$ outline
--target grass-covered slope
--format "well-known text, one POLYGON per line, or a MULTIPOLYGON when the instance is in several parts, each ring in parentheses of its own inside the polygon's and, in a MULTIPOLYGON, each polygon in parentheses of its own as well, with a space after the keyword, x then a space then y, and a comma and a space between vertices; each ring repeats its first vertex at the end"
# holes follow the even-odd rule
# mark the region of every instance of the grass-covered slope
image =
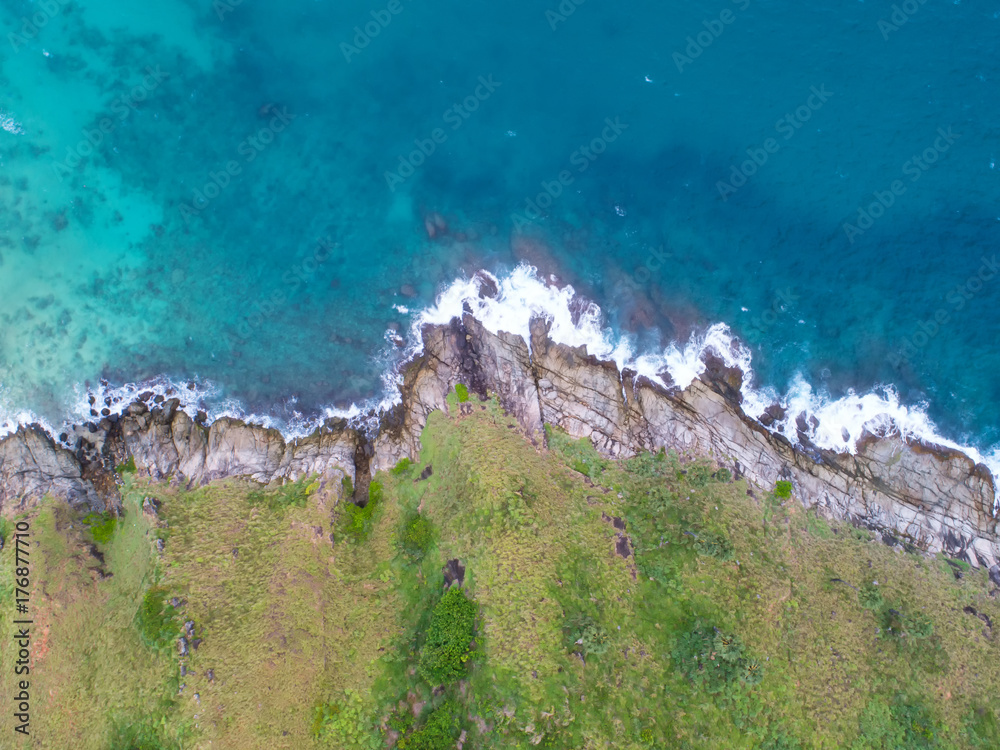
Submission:
MULTIPOLYGON (((32 603, 44 637, 33 668, 32 742, 17 742, 5 710, 1 745, 55 748, 400 748, 412 750, 487 748, 939 748, 1000 746, 992 699, 1000 685, 1000 662, 992 628, 1000 611, 985 573, 889 547, 862 530, 830 524, 803 510, 784 485, 756 494, 706 462, 682 463, 671 455, 645 456, 619 463, 603 460, 586 444, 551 433, 548 450, 534 448, 493 404, 456 403, 451 414, 433 413, 424 434, 421 458, 377 477, 358 506, 336 498, 354 488, 325 488, 306 480, 275 491, 228 482, 193 491, 131 485, 122 519, 78 518, 64 507, 46 506, 31 520, 35 542, 32 603), (158 518, 140 509, 146 495, 159 501, 158 518)), ((0 652, 9 666, 13 546, 0 553, 0 652)), ((12 704, 13 676, 0 679, 0 701, 12 704)))

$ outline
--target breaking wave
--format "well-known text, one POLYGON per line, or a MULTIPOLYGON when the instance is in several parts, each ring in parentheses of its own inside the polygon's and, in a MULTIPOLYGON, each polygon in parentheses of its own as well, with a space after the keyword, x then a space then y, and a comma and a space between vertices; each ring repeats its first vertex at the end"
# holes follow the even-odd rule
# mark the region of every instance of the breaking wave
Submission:
POLYGON ((13 432, 19 425, 37 423, 57 437, 71 424, 80 424, 123 412, 135 400, 178 399, 182 408, 193 417, 201 410, 210 422, 227 416, 281 431, 289 439, 307 436, 331 418, 345 418, 360 427, 374 427, 380 414, 400 401, 401 364, 422 352, 421 328, 425 325, 442 325, 469 311, 491 333, 503 331, 519 335, 530 345, 530 321, 538 315, 549 320, 551 340, 573 347, 586 346, 588 353, 634 371, 662 385, 685 388, 706 369, 705 356, 709 351, 743 372, 743 411, 759 421, 774 404, 780 406, 779 419, 767 419, 769 429, 800 445, 802 435, 816 447, 843 453, 856 453, 858 439, 867 431, 878 434, 894 428, 907 437, 960 450, 991 470, 995 478, 1000 477, 1000 449, 984 452, 941 435, 927 413, 927 404, 904 405, 891 384, 880 385, 864 395, 850 391, 839 399, 817 391, 799 374, 785 393, 755 383, 751 351, 722 323, 716 323, 684 342, 674 342, 662 351, 636 351, 634 337, 613 332, 597 304, 577 297, 572 286, 560 286, 540 278, 534 266, 522 265, 499 277, 482 270, 471 278, 457 279, 442 290, 432 306, 420 311, 409 311, 411 325, 407 342, 399 342, 397 333, 386 331, 386 350, 376 355, 385 362, 382 395, 344 409, 330 407, 312 415, 296 412, 293 400, 283 405, 287 418, 247 412, 237 400, 225 398, 216 383, 195 380, 178 383, 164 376, 147 382, 118 385, 103 383, 96 389, 77 388, 73 408, 59 429, 27 410, 0 410, 0 436, 13 432))

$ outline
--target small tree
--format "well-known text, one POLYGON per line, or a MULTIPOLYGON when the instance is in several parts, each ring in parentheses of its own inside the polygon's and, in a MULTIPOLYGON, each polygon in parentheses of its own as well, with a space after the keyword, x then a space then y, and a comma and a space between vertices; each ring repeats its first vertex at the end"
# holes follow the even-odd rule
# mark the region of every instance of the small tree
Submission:
POLYGON ((465 665, 468 660, 474 633, 475 621, 478 609, 474 602, 468 599, 460 588, 452 587, 444 595, 433 611, 421 657, 419 668, 420 674, 433 685, 447 684, 463 676, 465 672, 465 665))

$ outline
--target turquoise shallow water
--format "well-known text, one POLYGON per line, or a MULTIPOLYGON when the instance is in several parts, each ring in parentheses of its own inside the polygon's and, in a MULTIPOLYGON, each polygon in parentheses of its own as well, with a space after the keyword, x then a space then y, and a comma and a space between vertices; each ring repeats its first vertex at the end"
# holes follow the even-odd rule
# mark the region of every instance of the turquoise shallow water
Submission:
POLYGON ((1000 441, 1000 277, 991 270, 1000 226, 998 4, 958 2, 796 3, 780 0, 605 3, 355 2, 167 2, 130 10, 111 2, 30 3, 3 1, 0 16, 7 39, 0 51, 0 407, 10 416, 25 410, 57 423, 86 386, 155 378, 215 383, 209 402, 235 399, 249 411, 280 417, 363 401, 380 393, 381 375, 397 350, 386 330, 407 331, 412 313, 430 304, 444 284, 482 268, 504 272, 525 261, 599 302, 611 323, 653 350, 723 320, 752 348, 758 381, 785 392, 799 375, 832 398, 891 382, 906 404, 923 403, 943 434, 988 449, 1000 441))

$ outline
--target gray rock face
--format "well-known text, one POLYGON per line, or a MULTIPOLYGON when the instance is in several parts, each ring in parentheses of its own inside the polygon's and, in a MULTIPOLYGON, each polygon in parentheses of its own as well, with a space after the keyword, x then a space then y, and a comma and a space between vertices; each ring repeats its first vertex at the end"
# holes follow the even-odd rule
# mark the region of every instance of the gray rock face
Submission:
MULTIPOLYGON (((992 514, 995 491, 990 471, 957 451, 904 438, 897 433, 863 435, 853 456, 793 444, 745 415, 740 402, 741 374, 709 356, 705 374, 684 390, 669 389, 589 355, 586 350, 552 343, 545 321, 533 320, 530 347, 520 336, 491 333, 469 314, 446 325, 424 328, 424 352, 403 369, 402 404, 379 416, 380 428, 372 443, 344 422, 332 423, 305 439, 286 441, 279 432, 225 418, 203 428, 170 401, 151 411, 142 403, 133 404, 115 424, 105 424, 95 432, 77 429, 100 454, 119 461, 131 455, 141 475, 196 485, 224 477, 242 477, 265 483, 314 474, 337 482, 346 474, 356 483, 419 453, 421 432, 431 411, 447 408, 447 394, 460 382, 479 395, 495 394, 532 441, 544 440, 544 423, 557 425, 575 438, 586 437, 607 457, 627 457, 645 450, 673 449, 685 456, 707 456, 759 487, 770 490, 779 479, 792 482, 797 499, 827 516, 863 524, 930 552, 940 551, 992 568, 998 564, 997 523, 992 514)), ((0 442, 0 511, 10 515, 49 492, 78 504, 98 505, 101 501, 76 457, 36 429, 24 429, 0 442)))
MULTIPOLYGON (((405 451, 412 451, 430 410, 445 407, 445 395, 455 382, 463 382, 479 393, 494 392, 528 435, 538 435, 543 422, 559 426, 574 438, 588 437, 600 452, 610 457, 627 457, 645 450, 672 449, 687 457, 708 456, 761 488, 772 489, 778 480, 792 481, 796 498, 826 515, 863 524, 930 552, 940 551, 992 568, 998 564, 997 523, 992 514, 995 491, 990 471, 960 452, 891 434, 862 436, 856 456, 793 445, 781 435, 773 434, 743 412, 740 403, 741 373, 710 360, 705 374, 684 390, 668 389, 630 372, 620 373, 614 363, 598 361, 584 350, 551 342, 544 321, 533 321, 531 353, 519 337, 491 334, 467 314, 459 327, 454 321, 445 335, 439 328, 425 331, 425 353, 410 365, 405 382, 419 391, 419 398, 410 400, 411 391, 404 388, 403 413, 396 418, 405 426, 405 451)), ((398 459, 400 444, 389 439, 377 446, 373 465, 385 469, 398 459)))
POLYGON ((72 453, 56 445, 50 437, 37 427, 26 427, 0 441, 0 508, 8 515, 23 509, 45 494, 51 492, 74 503, 98 509, 103 507, 103 503, 91 483, 83 479, 83 469, 72 453))

